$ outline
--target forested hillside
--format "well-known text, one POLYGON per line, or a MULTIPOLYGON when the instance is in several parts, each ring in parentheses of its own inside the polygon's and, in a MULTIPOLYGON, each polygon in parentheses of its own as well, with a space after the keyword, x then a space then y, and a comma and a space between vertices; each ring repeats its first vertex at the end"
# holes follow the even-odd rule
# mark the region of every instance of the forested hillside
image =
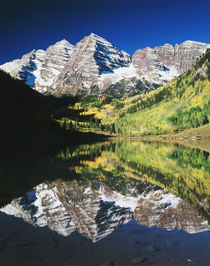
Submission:
POLYGON ((210 119, 210 49, 197 61, 196 65, 183 74, 166 85, 146 95, 139 96, 138 98, 133 100, 120 114, 115 124, 116 131, 120 133, 126 133, 134 135, 139 134, 143 135, 156 134, 161 134, 169 132, 177 132, 186 128, 198 127, 209 123, 210 119))
POLYGON ((75 106, 75 108, 83 110, 82 116, 92 115, 88 127, 97 128, 102 131, 107 131, 121 135, 136 136, 145 136, 179 132, 185 129, 196 128, 203 126, 204 130, 209 130, 210 112, 210 50, 208 49, 206 53, 199 58, 194 66, 185 73, 170 82, 166 85, 148 93, 146 92, 136 96, 122 99, 116 99, 112 97, 103 96, 99 97, 89 96, 83 97, 75 106))

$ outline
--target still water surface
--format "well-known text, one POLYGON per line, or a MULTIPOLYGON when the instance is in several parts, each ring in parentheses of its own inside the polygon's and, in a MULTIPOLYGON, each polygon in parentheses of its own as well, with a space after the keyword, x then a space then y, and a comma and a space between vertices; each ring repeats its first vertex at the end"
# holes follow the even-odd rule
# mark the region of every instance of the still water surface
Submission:
POLYGON ((1 169, 0 210, 0 265, 103 265, 193 265, 210 266, 210 162, 208 149, 195 149, 180 145, 134 141, 107 142, 90 145, 85 145, 75 148, 63 147, 53 152, 6 163, 1 169))

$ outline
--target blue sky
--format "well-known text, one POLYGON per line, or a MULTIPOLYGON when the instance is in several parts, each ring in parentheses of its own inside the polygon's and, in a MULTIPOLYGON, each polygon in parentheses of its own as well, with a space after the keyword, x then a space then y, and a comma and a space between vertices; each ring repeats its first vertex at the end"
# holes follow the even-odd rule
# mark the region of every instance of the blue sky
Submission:
POLYGON ((191 0, 122 0, 60 0, 5 0, 0 7, 0 49, 1 53, 0 60, 0 64, 20 57, 33 49, 45 49, 50 45, 62 39, 67 39, 70 43, 75 44, 85 36, 92 32, 105 38, 118 48, 124 50, 132 55, 138 49, 148 46, 152 47, 166 43, 174 44, 183 42, 185 40, 192 40, 210 43, 210 0, 201 0, 197 1, 191 0))

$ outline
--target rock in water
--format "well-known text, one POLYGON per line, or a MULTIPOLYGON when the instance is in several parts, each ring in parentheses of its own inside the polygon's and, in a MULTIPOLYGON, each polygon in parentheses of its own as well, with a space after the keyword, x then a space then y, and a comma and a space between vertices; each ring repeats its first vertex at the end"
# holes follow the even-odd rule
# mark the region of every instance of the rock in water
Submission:
POLYGON ((137 257, 130 258, 132 259, 130 260, 132 264, 139 264, 145 261, 145 257, 141 256, 137 256, 137 257))

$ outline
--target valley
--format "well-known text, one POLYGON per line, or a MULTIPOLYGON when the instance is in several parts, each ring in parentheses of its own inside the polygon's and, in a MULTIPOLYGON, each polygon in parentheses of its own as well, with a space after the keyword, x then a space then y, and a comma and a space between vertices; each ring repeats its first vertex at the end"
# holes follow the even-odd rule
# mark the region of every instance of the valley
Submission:
POLYGON ((209 166, 210 138, 210 53, 209 44, 187 41, 175 46, 167 44, 153 48, 139 49, 131 56, 97 35, 91 33, 74 46, 65 40, 60 41, 44 50, 34 50, 21 58, 0 66, 0 86, 1 90, 0 105, 1 128, 0 177, 0 237, 1 248, 0 265, 57 265, 64 262, 70 265, 118 265, 188 265, 192 260, 195 266, 205 265, 209 258, 210 206, 210 170, 209 166))
POLYGON ((125 97, 120 99, 106 95, 96 96, 84 96, 77 101, 70 109, 79 111, 79 115, 76 122, 66 115, 59 121, 60 125, 73 128, 77 128, 83 131, 108 132, 115 135, 127 137, 145 137, 158 135, 162 137, 193 138, 191 137, 205 138, 209 138, 210 92, 210 78, 209 74, 210 64, 210 49, 197 62, 197 63, 185 73, 174 79, 166 85, 155 90, 149 93, 145 93, 131 97, 125 97), (84 122, 78 122, 79 119, 84 122))

